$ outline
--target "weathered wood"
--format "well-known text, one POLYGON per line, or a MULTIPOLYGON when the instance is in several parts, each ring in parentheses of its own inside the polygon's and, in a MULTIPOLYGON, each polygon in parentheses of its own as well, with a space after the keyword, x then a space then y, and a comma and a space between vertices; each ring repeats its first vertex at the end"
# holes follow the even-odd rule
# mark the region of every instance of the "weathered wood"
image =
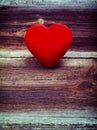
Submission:
MULTIPOLYGON (((0 51, 0 58, 22 58, 20 57, 25 58, 29 58, 34 57, 33 54, 32 54, 28 51, 26 47, 22 46, 17 47, 15 49, 15 47, 1 48, 0 51)), ((91 51, 86 50, 88 51, 82 51, 80 52, 76 50, 77 51, 72 51, 71 49, 69 50, 68 51, 63 57, 68 58, 85 58, 90 59, 88 58, 92 59, 90 58, 97 59, 97 52, 93 51, 89 50, 91 51)))
POLYGON ((42 110, 30 112, 13 112, 9 113, 5 112, 0 114, 1 119, 0 122, 1 125, 4 124, 3 127, 4 128, 10 128, 10 125, 15 127, 19 127, 19 125, 23 127, 27 127, 27 124, 29 129, 29 124, 31 127, 36 126, 37 126, 43 129, 43 125, 45 127, 53 127, 54 130, 54 126, 56 128, 61 127, 66 128, 66 126, 71 126, 69 127, 73 126, 76 127, 78 126, 83 128, 83 124, 85 128, 86 127, 92 126, 92 124, 94 125, 93 127, 94 129, 97 125, 96 123, 97 121, 95 113, 95 111, 91 111, 91 109, 89 110, 83 110, 85 111, 81 110, 80 111, 78 110, 72 110, 74 111, 68 110, 64 110, 66 111, 62 110, 58 111, 59 110, 52 110, 48 109, 50 110, 42 110))
POLYGON ((96 40, 97 42, 97 24, 96 22, 97 18, 97 14, 96 16, 97 10, 95 9, 88 10, 86 9, 64 9, 58 9, 60 8, 54 9, 49 9, 44 10, 36 8, 28 7, 30 8, 24 7, 26 8, 22 7, 21 8, 17 7, 13 8, 14 7, 4 7, 6 8, 1 7, 0 10, 0 23, 1 21, 0 28, 0 47, 3 48, 8 48, 8 47, 13 49, 19 46, 22 46, 22 49, 25 45, 24 36, 26 31, 28 27, 36 23, 38 23, 39 18, 43 18, 45 21, 45 25, 49 26, 50 25, 53 23, 62 23, 68 25, 71 29, 73 33, 73 43, 71 49, 74 50, 80 50, 97 51, 96 40), (57 13, 57 18, 56 16, 57 13))
POLYGON ((97 48, 96 44, 97 40, 97 22, 96 24, 97 17, 96 13, 97 13, 95 6, 93 8, 89 6, 88 9, 81 7, 80 9, 71 6, 70 4, 70 8, 65 7, 53 4, 49 9, 46 5, 44 0, 44 5, 29 7, 0 7, 0 113, 0 130, 5 129, 9 130, 10 129, 18 130, 19 129, 40 129, 49 130, 78 129, 90 129, 96 130, 97 126, 97 48), (54 68, 48 69, 42 66, 27 50, 24 39, 25 32, 28 27, 38 22, 41 17, 45 20, 45 25, 48 26, 56 22, 66 24, 70 27, 73 33, 73 43, 71 48, 67 54, 60 61, 54 68))
POLYGON ((35 58, 5 58, 1 58, 0 61, 0 70, 1 68, 0 75, 1 73, 0 80, 0 101, 1 105, 0 109, 2 110, 6 110, 6 108, 10 110, 14 107, 14 109, 23 108, 28 109, 28 105, 31 110, 36 109, 40 107, 43 108, 73 108, 81 109, 82 107, 84 110, 84 106, 96 107, 97 101, 96 97, 97 93, 97 87, 96 89, 97 83, 97 68, 96 59, 62 59, 58 65, 53 69, 48 69, 44 68, 37 62, 35 58))
POLYGON ((7 0, 0 0, 0 5, 4 5, 17 6, 26 6, 30 7, 28 6, 36 7, 41 9, 42 7, 42 9, 47 8, 65 8, 63 7, 68 8, 91 8, 89 9, 94 8, 96 8, 97 6, 97 1, 95 0, 82 0, 84 1, 76 0, 78 1, 74 0, 64 0, 66 1, 62 0, 57 1, 59 0, 24 0, 26 1, 22 0, 14 0, 16 1, 11 0, 5 1, 7 0))
POLYGON ((60 130, 68 129, 69 130, 70 129, 75 130, 76 129, 91 130, 96 130, 97 126, 97 125, 91 126, 93 125, 85 125, 87 126, 83 125, 85 126, 81 125, 41 125, 37 124, 39 125, 12 125, 14 126, 10 125, 0 126, 0 130, 4 130, 4 128, 10 130, 8 129, 15 130, 25 130, 23 129, 29 130, 33 129, 34 130, 39 130, 37 129, 46 130, 57 130, 55 129, 60 130))

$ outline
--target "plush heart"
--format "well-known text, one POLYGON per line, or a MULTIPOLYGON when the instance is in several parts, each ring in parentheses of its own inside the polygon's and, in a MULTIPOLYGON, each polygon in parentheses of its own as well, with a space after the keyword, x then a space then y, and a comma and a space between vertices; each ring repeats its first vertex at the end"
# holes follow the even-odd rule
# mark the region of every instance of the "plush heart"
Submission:
POLYGON ((47 27, 43 25, 38 24, 31 26, 27 31, 25 37, 25 39, 27 47, 32 54, 38 59, 40 63, 47 67, 52 67, 57 64, 58 61, 60 60, 70 47, 72 40, 72 33, 70 29, 65 25, 61 24, 53 24, 52 26, 48 27, 47 27))

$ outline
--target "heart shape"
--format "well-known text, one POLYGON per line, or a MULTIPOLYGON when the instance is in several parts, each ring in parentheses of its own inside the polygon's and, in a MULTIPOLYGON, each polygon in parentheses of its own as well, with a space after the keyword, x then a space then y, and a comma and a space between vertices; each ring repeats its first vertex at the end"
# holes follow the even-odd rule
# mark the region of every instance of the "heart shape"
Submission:
POLYGON ((53 24, 52 26, 48 27, 47 27, 43 25, 38 24, 31 26, 27 31, 25 37, 25 39, 27 47, 32 54, 38 59, 40 63, 47 67, 52 67, 56 65, 59 60, 60 60, 70 47, 72 40, 72 33, 70 29, 65 25, 61 24, 53 24))

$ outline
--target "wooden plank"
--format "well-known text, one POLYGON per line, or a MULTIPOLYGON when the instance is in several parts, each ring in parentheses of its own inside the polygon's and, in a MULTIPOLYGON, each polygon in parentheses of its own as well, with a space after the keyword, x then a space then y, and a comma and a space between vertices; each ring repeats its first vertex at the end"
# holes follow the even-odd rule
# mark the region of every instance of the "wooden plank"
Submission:
POLYGON ((47 7, 52 8, 53 6, 53 8, 57 7, 58 8, 65 8, 63 7, 70 8, 96 8, 97 6, 97 1, 95 0, 82 0, 84 1, 76 0, 78 1, 72 0, 68 0, 70 1, 66 0, 65 1, 63 0, 59 0, 61 1, 55 0, 25 0, 27 1, 19 0, 12 1, 12 0, 7 1, 5 0, 1 0, 0 3, 0 5, 4 5, 17 6, 28 6, 28 7, 30 6, 40 8, 49 8, 47 7))
POLYGON ((97 88, 96 90, 97 82, 97 64, 96 59, 62 59, 58 65, 53 69, 50 69, 44 68, 37 62, 35 58, 0 58, 1 63, 0 64, 0 75, 1 73, 0 80, 0 99, 1 105, 0 109, 5 111, 9 109, 9 110, 14 109, 27 109, 29 103, 29 107, 32 111, 32 109, 43 108, 73 108, 78 109, 83 108, 84 110, 84 106, 96 107, 97 101, 96 97, 97 93, 97 88))
MULTIPOLYGON (((28 51, 26 47, 21 47, 21 45, 19 49, 18 47, 16 48, 11 49, 13 48, 4 48, 0 49, 0 58, 22 58, 20 57, 25 58, 31 58, 32 57, 33 58, 34 57, 33 54, 32 54, 28 51)), ((97 52, 91 50, 89 51, 90 50, 84 51, 80 51, 80 52, 76 50, 77 51, 72 51, 72 49, 68 50, 68 52, 62 57, 69 58, 95 58, 96 60, 97 56, 97 52)))
POLYGON ((76 110, 72 111, 68 110, 67 111, 61 110, 60 111, 56 110, 49 110, 47 111, 43 110, 39 110, 41 111, 27 112, 21 112, 23 113, 18 112, 14 113, 14 112, 9 113, 5 112, 0 114, 1 119, 0 120, 0 124, 4 123, 6 126, 7 122, 9 125, 12 124, 19 124, 17 125, 28 124, 32 125, 36 124, 35 125, 39 124, 40 126, 42 125, 46 125, 50 126, 47 124, 56 125, 54 126, 59 125, 60 126, 71 125, 78 125, 76 124, 83 125, 81 124, 85 125, 85 126, 90 124, 90 125, 94 124, 94 126, 96 125, 97 127, 96 121, 97 123, 96 115, 95 117, 95 112, 90 110, 84 110, 86 111, 80 110, 82 111, 76 110), (82 118, 82 120, 79 119, 82 118))
POLYGON ((97 51, 96 40, 97 42, 97 29, 96 31, 97 25, 96 21, 97 19, 97 14, 96 16, 97 10, 95 9, 88 10, 84 9, 64 9, 58 9, 60 8, 54 9, 52 7, 51 11, 49 8, 45 10, 43 10, 36 8, 28 7, 30 8, 24 7, 20 7, 22 8, 16 7, 5 7, 7 8, 0 7, 0 23, 1 21, 0 28, 0 48, 7 49, 9 48, 13 50, 15 48, 19 48, 19 47, 24 49, 25 48, 25 44, 24 37, 26 31, 28 27, 36 23, 38 23, 39 19, 42 18, 45 20, 45 25, 48 26, 52 24, 53 23, 62 23, 68 25, 71 29, 73 33, 73 43, 71 49, 75 51, 76 50, 82 50, 87 51, 85 50, 92 51, 97 51), (56 16, 57 13, 57 18, 56 16))
POLYGON ((4 126, 0 126, 0 129, 3 130, 5 129, 3 128, 7 129, 18 130, 22 129, 21 130, 27 129, 25 130, 32 130, 30 129, 36 130, 40 129, 41 130, 57 130, 55 129, 60 130, 69 129, 67 130, 71 129, 73 130, 77 129, 81 129, 86 130, 84 129, 88 130, 92 130, 90 129, 95 130, 96 130, 97 126, 95 124, 94 126, 90 125, 82 126, 84 125, 38 125, 40 124, 36 125, 12 125, 14 126, 6 124, 4 126))

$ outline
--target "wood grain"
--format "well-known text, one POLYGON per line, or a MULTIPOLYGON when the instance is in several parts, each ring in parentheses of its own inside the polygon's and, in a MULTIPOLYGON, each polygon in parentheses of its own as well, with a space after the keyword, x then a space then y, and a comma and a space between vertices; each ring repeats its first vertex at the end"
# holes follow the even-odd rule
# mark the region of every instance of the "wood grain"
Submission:
POLYGON ((2 127, 1 125, 0 129, 3 130, 5 129, 3 128, 15 130, 21 130, 19 129, 24 130, 22 129, 31 130, 31 129, 36 130, 40 129, 43 130, 57 130, 55 129, 59 130, 70 129, 74 130, 77 129, 81 129, 92 130, 90 129, 96 130, 96 126, 97 127, 95 124, 94 126, 90 125, 85 126, 79 125, 62 125, 64 126, 60 125, 12 125, 14 126, 9 125, 6 125, 2 127))
POLYGON ((44 10, 30 7, 29 8, 25 7, 20 7, 22 8, 16 7, 0 7, 0 20, 1 24, 0 25, 0 48, 6 49, 10 48, 11 49, 18 48, 16 47, 22 46, 22 49, 25 45, 24 36, 27 29, 27 28, 36 23, 38 23, 38 21, 41 17, 42 18, 45 20, 45 25, 49 26, 53 23, 61 23, 65 24, 70 27, 73 33, 73 41, 71 49, 74 50, 74 51, 79 49, 80 51, 82 50, 93 51, 97 51, 96 40, 97 42, 97 26, 96 22, 97 18, 97 14, 96 16, 97 10, 95 9, 90 9, 92 10, 86 9, 52 9, 47 8, 44 12, 44 10), (57 13, 57 18, 56 16, 57 13), (21 11, 22 9, 22 13, 21 11))
POLYGON ((63 7, 68 8, 91 8, 89 9, 94 8, 96 8, 97 6, 97 1, 95 0, 82 0, 84 1, 76 0, 78 1, 72 0, 68 0, 70 1, 66 0, 65 1, 63 0, 59 0, 61 1, 55 0, 24 0, 26 1, 22 0, 16 0, 14 1, 10 0, 8 1, 4 0, 0 0, 0 5, 1 5, 5 6, 3 5, 18 6, 28 6, 28 7, 30 6, 40 8, 49 8, 47 7, 52 8, 57 8, 55 7, 60 8, 65 8, 63 7))
POLYGON ((0 72, 1 73, 0 80, 1 84, 0 85, 0 105, 1 103, 0 109, 1 111, 16 110, 24 109, 27 110, 31 110, 35 109, 44 108, 49 109, 47 108, 74 109, 84 109, 85 107, 89 107, 96 108, 97 106, 97 87, 96 89, 97 83, 97 60, 95 59, 62 59, 59 63, 55 68, 49 69, 45 68, 39 64, 35 58, 1 58, 0 61, 1 61, 0 66, 1 71, 0 72))
POLYGON ((27 8, 28 7, 16 7, 2 6, 0 9, 0 130, 8 130, 31 129, 38 130, 36 129, 47 130, 53 130, 74 129, 72 130, 81 129, 90 129, 96 130, 97 126, 97 63, 97 22, 96 24, 97 16, 97 10, 94 8, 68 8, 64 7, 52 6, 49 8, 41 6, 40 8, 35 6, 27 8), (26 32, 27 28, 34 24, 38 23, 40 18, 43 18, 46 26, 50 26, 52 24, 57 22, 62 23, 68 25, 71 29, 73 33, 73 42, 71 47, 67 54, 66 54, 54 68, 50 69, 43 67, 28 51, 25 45, 24 37, 26 32))

